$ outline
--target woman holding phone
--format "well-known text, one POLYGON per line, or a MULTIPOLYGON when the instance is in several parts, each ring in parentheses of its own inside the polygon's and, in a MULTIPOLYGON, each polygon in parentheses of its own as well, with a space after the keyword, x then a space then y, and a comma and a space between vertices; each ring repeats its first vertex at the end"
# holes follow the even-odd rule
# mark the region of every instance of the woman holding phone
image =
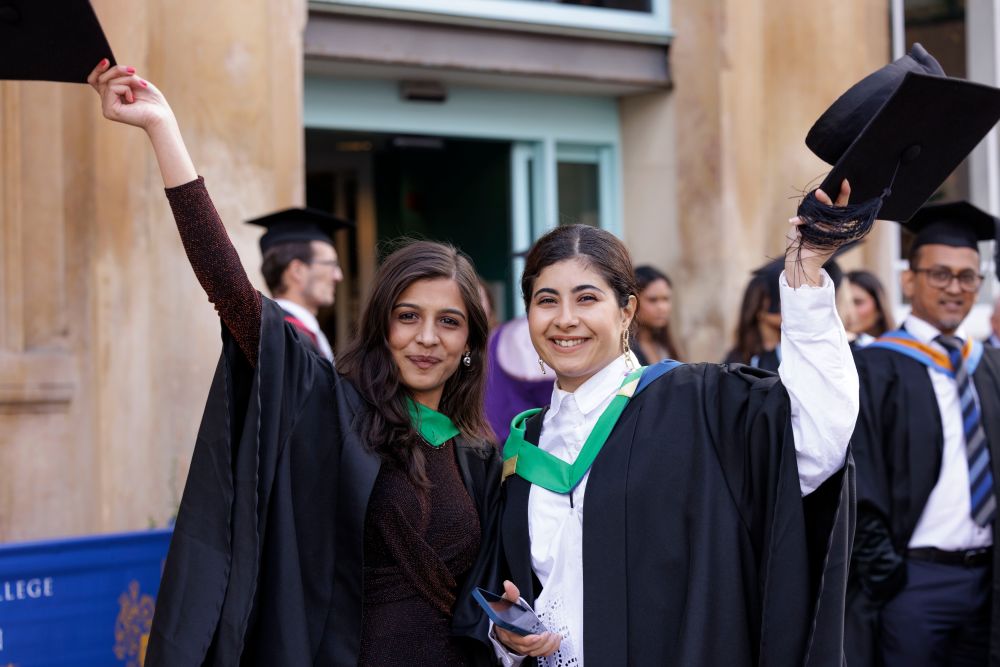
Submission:
POLYGON ((362 316, 359 335, 333 369, 285 318, 280 308, 253 288, 185 148, 173 114, 162 93, 127 66, 110 67, 106 59, 89 75, 107 118, 144 129, 151 141, 185 250, 223 325, 223 352, 204 415, 161 584, 145 662, 146 666, 231 665, 412 665, 414 658, 431 665, 487 664, 493 660, 485 639, 486 619, 471 598, 470 571, 491 572, 500 462, 482 409, 488 328, 478 291, 479 280, 469 260, 450 245, 415 242, 391 254, 380 267, 362 316))
MULTIPOLYGON (((533 660, 551 666, 614 665, 646 666, 841 665, 843 599, 851 516, 849 494, 853 488, 847 451, 858 409, 858 379, 845 332, 835 308, 833 285, 821 266, 832 255, 799 247, 797 227, 792 227, 782 289, 784 359, 777 375, 742 365, 660 363, 640 369, 627 343, 636 310, 637 288, 628 251, 612 234, 586 225, 557 227, 537 241, 528 254, 521 284, 533 345, 557 379, 548 408, 524 412, 515 419, 504 450, 502 533, 505 598, 531 604, 549 631, 524 637, 497 627, 491 633, 499 658, 507 665, 533 660)), ((837 205, 847 203, 846 181, 837 205)))

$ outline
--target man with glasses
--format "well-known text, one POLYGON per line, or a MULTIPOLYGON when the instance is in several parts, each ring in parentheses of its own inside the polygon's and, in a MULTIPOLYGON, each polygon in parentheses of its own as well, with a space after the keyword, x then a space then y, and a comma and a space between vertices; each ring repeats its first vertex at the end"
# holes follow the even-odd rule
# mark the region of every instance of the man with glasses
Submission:
POLYGON ((265 227, 268 231, 259 239, 263 258, 261 270, 268 288, 275 300, 286 313, 285 320, 293 326, 329 361, 334 362, 332 347, 320 327, 317 316, 321 308, 331 306, 335 300, 335 287, 343 278, 333 239, 334 232, 339 228, 354 227, 352 223, 314 209, 290 208, 248 221, 251 224, 265 227))
POLYGON ((1000 352, 968 337, 962 323, 974 305, 983 281, 978 243, 996 237, 996 219, 966 202, 923 207, 906 226, 917 233, 909 254, 910 269, 902 275, 902 289, 913 309, 900 329, 887 334, 855 355, 861 384, 861 411, 852 444, 857 467, 858 519, 848 595, 847 650, 850 666, 987 665, 1000 650, 995 619, 1000 620, 991 592, 997 585, 993 563, 993 535, 997 509, 996 483, 1000 450, 1000 352))

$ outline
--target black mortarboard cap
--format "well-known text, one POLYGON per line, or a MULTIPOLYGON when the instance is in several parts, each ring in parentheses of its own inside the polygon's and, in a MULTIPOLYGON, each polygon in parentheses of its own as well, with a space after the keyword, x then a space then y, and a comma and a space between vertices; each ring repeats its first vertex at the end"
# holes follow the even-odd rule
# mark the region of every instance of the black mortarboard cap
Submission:
POLYGON ((913 216, 905 227, 916 234, 912 248, 930 244, 938 244, 956 247, 966 247, 978 250, 978 243, 982 241, 995 240, 998 219, 967 202, 957 202, 925 206, 913 216))
MULTIPOLYGON (((905 222, 929 199, 945 180, 1000 119, 1000 89, 947 77, 935 59, 916 43, 908 55, 878 70, 850 88, 817 120, 805 141, 817 156, 834 166, 820 187, 832 198, 836 198, 842 180, 847 178, 851 186, 852 211, 846 219, 866 219, 868 228, 875 218, 905 222)), ((828 207, 817 206, 810 195, 803 203, 809 202, 807 220, 823 221, 824 215, 834 214, 828 207)))
POLYGON ((298 242, 317 240, 333 244, 333 234, 337 229, 354 227, 354 223, 313 208, 289 208, 247 221, 247 223, 264 227, 268 230, 260 239, 261 253, 265 252, 270 248, 281 243, 298 242))
POLYGON ((108 58, 113 66, 115 61, 110 47, 89 0, 0 0, 0 80, 36 80, 79 83, 86 83, 87 76, 103 58, 108 58))

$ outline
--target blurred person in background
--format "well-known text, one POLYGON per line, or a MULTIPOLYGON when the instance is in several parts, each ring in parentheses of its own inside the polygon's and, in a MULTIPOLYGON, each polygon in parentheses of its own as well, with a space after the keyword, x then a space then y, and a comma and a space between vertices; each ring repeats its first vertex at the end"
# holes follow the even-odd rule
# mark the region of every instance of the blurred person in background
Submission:
POLYGON ((336 285, 344 279, 332 236, 336 229, 354 227, 352 223, 314 209, 290 208, 246 222, 268 229, 259 242, 262 255, 261 271, 271 295, 286 314, 285 320, 297 328, 327 360, 334 362, 333 350, 317 319, 320 309, 334 305, 336 285))
POLYGON ((635 268, 635 277, 639 292, 639 308, 636 315, 636 325, 631 346, 633 352, 641 365, 649 365, 665 359, 683 360, 683 355, 672 333, 670 322, 673 306, 673 285, 666 274, 649 265, 643 265, 635 268))
POLYGON ((512 419, 523 411, 547 404, 551 396, 554 374, 548 371, 537 355, 531 341, 527 318, 522 316, 499 326, 490 337, 488 349, 488 367, 485 399, 486 415, 500 443, 504 442, 509 434, 512 419))
POLYGON ((780 344, 781 326, 780 293, 777 288, 778 284, 778 277, 783 269, 783 262, 772 262, 756 271, 745 289, 741 304, 739 317, 735 334, 735 344, 726 357, 725 363, 742 363, 774 372, 778 369, 780 362, 780 344))
POLYGON ((862 347, 896 327, 888 304, 883 286, 874 273, 864 270, 855 270, 847 274, 853 306, 853 317, 847 328, 858 336, 858 345, 862 347))
MULTIPOLYGON (((776 373, 781 362, 781 328, 782 322, 779 280, 784 267, 784 260, 774 260, 756 270, 744 293, 736 333, 736 343, 725 359, 725 363, 742 363, 776 373)), ((846 315, 849 308, 841 289, 844 275, 837 261, 831 257, 822 267, 827 273, 832 283, 839 314, 846 315)), ((835 256, 850 248, 852 244, 838 250, 835 256)), ((848 333, 849 342, 854 338, 848 333)))

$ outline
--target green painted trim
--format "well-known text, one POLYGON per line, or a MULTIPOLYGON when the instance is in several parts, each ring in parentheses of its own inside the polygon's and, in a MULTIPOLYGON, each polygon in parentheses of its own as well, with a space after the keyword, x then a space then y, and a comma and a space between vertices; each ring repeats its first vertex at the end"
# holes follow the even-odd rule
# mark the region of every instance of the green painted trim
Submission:
POLYGON ((304 87, 304 124, 306 128, 415 134, 507 140, 541 141, 546 140, 571 143, 620 145, 619 117, 617 99, 613 97, 570 95, 551 95, 542 93, 459 87, 448 87, 448 100, 443 103, 410 102, 400 99, 397 82, 385 80, 344 80, 308 74, 304 87))

